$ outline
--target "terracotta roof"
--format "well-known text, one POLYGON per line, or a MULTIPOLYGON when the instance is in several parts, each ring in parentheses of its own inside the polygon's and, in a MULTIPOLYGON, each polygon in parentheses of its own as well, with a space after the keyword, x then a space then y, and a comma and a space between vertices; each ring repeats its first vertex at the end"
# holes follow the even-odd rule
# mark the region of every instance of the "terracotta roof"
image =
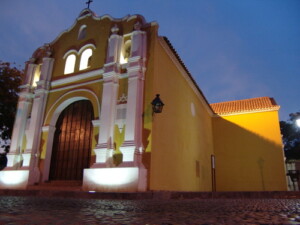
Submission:
POLYGON ((274 99, 269 97, 258 97, 260 98, 256 98, 241 100, 223 102, 210 104, 210 105, 216 114, 222 115, 235 114, 251 112, 258 112, 263 111, 278 110, 281 106, 277 105, 274 99))

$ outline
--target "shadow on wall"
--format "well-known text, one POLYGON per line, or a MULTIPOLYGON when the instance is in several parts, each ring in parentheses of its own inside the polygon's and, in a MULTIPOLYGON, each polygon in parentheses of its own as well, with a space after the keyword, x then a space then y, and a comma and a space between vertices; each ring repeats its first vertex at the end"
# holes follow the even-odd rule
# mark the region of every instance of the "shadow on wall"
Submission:
POLYGON ((281 191, 287 189, 284 161, 283 150, 279 140, 276 144, 276 137, 273 137, 274 141, 268 138, 275 128, 268 127, 263 124, 259 125, 256 129, 261 133, 256 134, 222 118, 215 118, 213 124, 214 142, 216 161, 216 175, 217 191, 281 191), (267 134, 264 138, 261 134, 267 134))

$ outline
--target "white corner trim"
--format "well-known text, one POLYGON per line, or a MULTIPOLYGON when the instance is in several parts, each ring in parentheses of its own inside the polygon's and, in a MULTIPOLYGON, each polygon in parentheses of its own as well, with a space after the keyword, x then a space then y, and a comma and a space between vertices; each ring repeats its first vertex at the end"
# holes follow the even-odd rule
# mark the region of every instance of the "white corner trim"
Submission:
POLYGON ((204 105, 208 113, 212 116, 214 115, 214 113, 210 108, 204 98, 199 91, 195 86, 194 82, 192 81, 190 77, 179 62, 178 63, 178 59, 174 56, 174 54, 161 36, 158 39, 161 45, 164 49, 177 68, 186 80, 187 81, 189 85, 198 97, 203 105, 204 105))
POLYGON ((56 85, 57 86, 61 85, 78 81, 89 78, 95 77, 103 74, 104 70, 102 69, 97 69, 99 70, 95 70, 83 73, 76 75, 71 76, 57 80, 51 82, 51 86, 53 89, 56 85))

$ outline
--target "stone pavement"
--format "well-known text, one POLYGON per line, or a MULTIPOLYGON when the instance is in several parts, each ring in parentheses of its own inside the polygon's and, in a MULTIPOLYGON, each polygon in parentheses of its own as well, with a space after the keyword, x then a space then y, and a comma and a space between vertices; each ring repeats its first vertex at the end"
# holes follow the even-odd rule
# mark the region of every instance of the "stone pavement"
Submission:
POLYGON ((300 224, 300 199, 214 199, 210 198, 204 199, 139 199, 132 200, 112 199, 83 199, 56 197, 24 196, 0 196, 0 224, 24 224, 28 225, 53 224, 86 224, 90 225, 97 224, 128 224, 132 225, 137 224, 147 224, 152 225, 159 224, 163 225, 176 224, 239 224, 300 224))

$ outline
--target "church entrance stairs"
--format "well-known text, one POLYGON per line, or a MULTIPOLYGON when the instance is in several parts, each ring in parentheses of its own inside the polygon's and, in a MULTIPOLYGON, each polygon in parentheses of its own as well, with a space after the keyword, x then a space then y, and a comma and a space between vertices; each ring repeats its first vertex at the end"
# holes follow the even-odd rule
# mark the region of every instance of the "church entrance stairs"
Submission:
POLYGON ((36 185, 31 185, 27 187, 27 190, 49 190, 68 191, 82 191, 82 181, 72 180, 54 180, 56 181, 51 181, 43 183, 36 185))

